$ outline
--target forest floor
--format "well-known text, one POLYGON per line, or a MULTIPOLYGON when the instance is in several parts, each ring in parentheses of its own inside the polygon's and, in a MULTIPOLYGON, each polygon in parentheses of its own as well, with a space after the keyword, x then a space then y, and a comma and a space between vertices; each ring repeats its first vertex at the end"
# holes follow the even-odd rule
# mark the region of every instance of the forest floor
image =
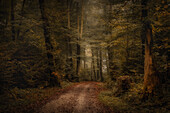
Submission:
MULTIPOLYGON (((90 82, 70 83, 64 82, 61 84, 62 88, 55 87, 51 88, 37 89, 39 88, 31 89, 18 89, 16 88, 10 91, 14 96, 15 94, 16 99, 14 99, 8 95, 0 96, 0 113, 55 113, 168 113, 168 100, 169 100, 168 96, 153 102, 141 102, 139 99, 138 88, 139 90, 141 85, 133 87, 127 92, 118 97, 114 96, 114 88, 112 89, 107 88, 105 83, 97 82, 90 82)), ((110 86, 114 86, 113 84, 110 86)))
POLYGON ((103 89, 100 85, 101 85, 101 83, 95 82, 83 82, 72 86, 70 89, 65 92, 62 93, 54 98, 48 102, 37 111, 37 112, 46 113, 111 113, 112 111, 99 102, 98 97, 99 92, 103 89))

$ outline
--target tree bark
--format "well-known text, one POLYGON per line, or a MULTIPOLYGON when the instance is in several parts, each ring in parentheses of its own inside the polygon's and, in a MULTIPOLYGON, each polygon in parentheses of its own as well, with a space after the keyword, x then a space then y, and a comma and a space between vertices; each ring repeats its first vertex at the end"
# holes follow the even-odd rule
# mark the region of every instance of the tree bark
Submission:
POLYGON ((141 4, 143 7, 142 14, 143 26, 145 31, 142 33, 144 33, 142 39, 145 39, 145 54, 144 71, 144 92, 143 97, 144 99, 148 99, 148 98, 153 96, 156 92, 155 92, 159 86, 160 84, 158 74, 156 71, 156 69, 154 65, 152 53, 153 39, 152 33, 152 29, 150 25, 150 22, 146 20, 147 16, 148 16, 148 12, 147 7, 148 0, 142 0, 141 4))
POLYGON ((86 69, 86 46, 84 49, 84 69, 86 69))
POLYGON ((115 70, 114 67, 115 65, 113 61, 113 53, 114 55, 113 51, 113 47, 109 47, 108 49, 108 53, 109 65, 109 72, 111 80, 116 80, 115 76, 114 78, 115 73, 114 70, 115 70))
POLYGON ((81 15, 81 24, 80 35, 80 39, 84 38, 83 37, 83 32, 84 20, 84 0, 82 0, 82 4, 81 15))
MULTIPOLYGON (((77 61, 76 74, 78 78, 80 74, 79 75, 80 71, 80 46, 79 42, 80 38, 80 33, 79 29, 80 31, 79 22, 79 15, 77 14, 78 15, 77 18, 77 35, 78 33, 77 42, 77 61)), ((78 10, 78 9, 77 8, 77 10, 78 10)))
POLYGON ((100 74, 100 69, 99 71, 100 67, 100 63, 99 56, 99 51, 97 50, 96 49, 97 53, 97 80, 99 80, 100 74))
POLYGON ((109 58, 107 57, 109 57, 107 49, 106 51, 105 49, 106 53, 105 51, 106 55, 106 61, 107 71, 107 75, 110 76, 109 67, 109 58))
POLYGON ((91 74, 90 78, 91 76, 91 81, 93 81, 93 69, 94 71, 93 66, 93 62, 91 62, 91 74))
MULTIPOLYGON (((73 73, 72 75, 73 66, 72 51, 71 37, 68 36, 67 39, 67 44, 68 48, 67 46, 68 50, 68 59, 67 57, 69 64, 69 68, 68 66, 69 69, 65 71, 69 71, 65 73, 69 73, 71 75, 71 79, 73 79, 73 73)), ((71 15, 70 17, 71 10, 72 0, 67 0, 67 10, 68 20, 67 18, 68 22, 68 25, 67 26, 69 31, 68 32, 71 30, 71 15)), ((68 77, 67 78, 68 80, 68 77)))
POLYGON ((96 70, 95 69, 97 68, 95 68, 94 55, 94 51, 92 49, 92 69, 94 70, 92 70, 94 77, 95 82, 97 80, 96 75, 96 70))
POLYGON ((103 74, 103 67, 102 69, 103 65, 103 64, 102 51, 100 47, 100 81, 103 82, 104 81, 103 74))
MULTIPOLYGON (((83 34, 83 27, 84 15, 83 14, 84 10, 84 6, 83 2, 85 1, 82 0, 82 4, 81 15, 81 26, 79 26, 79 21, 80 23, 79 18, 79 16, 77 17, 77 21, 78 29, 77 27, 78 31, 78 37, 77 50, 77 75, 79 78, 80 74, 80 67, 81 59, 80 54, 81 56, 81 50, 80 41, 82 40, 83 34)), ((77 10, 77 15, 80 15, 78 13, 78 7, 77 10)))
MULTIPOLYGON (((22 18, 24 13, 24 9, 26 0, 23 0, 23 2, 21 10, 21 19, 19 24, 19 28, 22 24, 22 18)), ((20 31, 21 29, 20 27, 17 31, 17 39, 19 39, 20 35, 20 31)))
POLYGON ((51 42, 50 31, 49 27, 50 27, 47 16, 45 9, 45 5, 44 0, 39 0, 39 4, 42 18, 43 22, 44 35, 46 48, 48 61, 49 68, 47 69, 50 76, 49 83, 50 86, 60 86, 60 83, 57 77, 58 76, 53 76, 52 72, 53 72, 55 71, 54 66, 55 68, 53 59, 54 57, 52 53, 51 53, 53 49, 52 43, 51 42))
POLYGON ((15 0, 11 0, 11 28, 12 36, 12 40, 15 41, 16 40, 15 35, 15 15, 14 6, 15 0))

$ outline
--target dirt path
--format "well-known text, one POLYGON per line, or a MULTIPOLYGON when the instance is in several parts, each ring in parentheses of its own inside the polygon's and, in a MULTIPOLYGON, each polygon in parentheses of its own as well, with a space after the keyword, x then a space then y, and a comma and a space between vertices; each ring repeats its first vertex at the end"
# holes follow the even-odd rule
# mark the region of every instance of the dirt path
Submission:
POLYGON ((55 99, 49 102, 41 108, 39 112, 42 113, 109 113, 111 112, 107 109, 101 104, 99 102, 97 98, 97 92, 99 87, 96 84, 98 83, 91 82, 93 83, 90 82, 86 83, 81 83, 75 86, 71 89, 65 93, 61 95, 55 99))

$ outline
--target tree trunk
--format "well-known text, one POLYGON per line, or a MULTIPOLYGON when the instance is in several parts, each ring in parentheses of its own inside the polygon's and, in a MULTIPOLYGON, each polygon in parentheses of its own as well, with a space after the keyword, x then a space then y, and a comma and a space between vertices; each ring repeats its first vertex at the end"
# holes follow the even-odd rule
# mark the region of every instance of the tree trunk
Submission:
POLYGON ((92 70, 94 77, 95 82, 97 80, 96 75, 96 70, 95 69, 97 68, 95 68, 94 55, 94 51, 92 49, 92 65, 93 69, 92 67, 93 70, 92 70))
POLYGON ((102 51, 100 47, 100 79, 102 83, 104 81, 103 74, 103 67, 102 69, 103 65, 103 64, 102 51))
MULTIPOLYGON (((81 56, 81 50, 80 41, 82 40, 83 34, 83 23, 84 19, 82 18, 84 18, 83 14, 84 8, 83 0, 82 0, 82 4, 81 17, 81 26, 79 26, 79 15, 77 20, 78 30, 78 37, 77 50, 77 75, 79 78, 80 74, 80 65, 81 59, 80 54, 81 56)), ((77 16, 78 14, 78 7, 77 9, 77 16)))
POLYGON ((106 51, 105 49, 106 53, 106 61, 107 71, 107 75, 110 76, 109 67, 109 58, 107 57, 109 57, 107 49, 106 51))
POLYGON ((99 80, 100 74, 100 69, 99 71, 100 67, 99 55, 99 51, 97 50, 96 49, 97 53, 97 80, 99 80))
MULTIPOLYGON (((23 16, 25 4, 26 0, 23 0, 21 11, 21 19, 19 25, 19 27, 21 27, 23 18, 22 19, 23 16)), ((18 28, 17 34, 17 38, 18 40, 20 36, 20 32, 21 28, 18 28)))
POLYGON ((12 36, 12 40, 15 41, 16 40, 15 35, 15 21, 14 23, 15 19, 15 15, 14 6, 15 0, 11 0, 11 28, 12 36))
POLYGON ((94 71, 93 66, 93 62, 91 62, 91 74, 90 78, 91 76, 91 81, 93 81, 93 69, 94 71))
POLYGON ((114 67, 115 65, 113 61, 113 56, 114 52, 113 54, 113 48, 111 47, 108 48, 108 52, 109 66, 109 72, 111 80, 115 80, 117 79, 113 76, 115 75, 114 70, 115 70, 114 67))
MULTIPOLYGON (((69 71, 65 73, 69 73, 71 75, 71 79, 73 79, 73 73, 72 75, 73 65, 72 52, 71 38, 68 36, 67 38, 67 42, 68 48, 67 46, 68 50, 67 48, 68 52, 68 57, 67 57, 69 64, 70 64, 68 68, 69 68, 69 69, 65 71, 69 71)), ((67 10, 68 20, 67 18, 68 22, 68 25, 67 25, 69 32, 71 29, 71 17, 70 19, 71 6, 72 0, 67 0, 67 10)), ((68 77, 67 78, 68 80, 68 77)))
MULTIPOLYGON (((126 65, 128 68, 129 64, 129 39, 127 35, 126 37, 126 65)), ((128 26, 127 29, 128 31, 128 26)), ((128 71, 129 71, 129 70, 128 69, 128 71)))
POLYGON ((83 32, 84 20, 84 0, 82 0, 82 4, 81 15, 81 24, 80 35, 80 39, 84 38, 83 37, 83 32))
POLYGON ((51 53, 53 49, 53 47, 51 41, 50 35, 50 31, 49 27, 50 27, 48 20, 47 15, 45 11, 45 5, 44 0, 39 0, 40 9, 43 22, 44 35, 46 48, 47 52, 47 56, 48 60, 49 68, 47 69, 50 76, 49 83, 50 86, 60 86, 60 83, 57 77, 58 76, 53 76, 52 72, 56 71, 55 70, 54 67, 54 63, 53 59, 54 57, 52 53, 51 53))
POLYGON ((80 38, 80 33, 79 29, 80 31, 79 22, 79 16, 77 16, 77 31, 78 35, 77 40, 77 61, 76 74, 78 78, 80 76, 79 72, 80 74, 80 46, 79 42, 80 38))
POLYGON ((144 90, 143 99, 148 99, 148 97, 152 97, 156 92, 155 92, 159 86, 159 81, 158 72, 157 74, 156 69, 154 65, 152 53, 153 40, 152 33, 152 29, 150 25, 150 22, 148 21, 146 21, 146 17, 148 16, 147 5, 148 0, 142 0, 142 4, 143 8, 142 13, 143 22, 143 26, 145 31, 143 36, 145 36, 141 38, 144 39, 145 39, 145 55, 144 72, 144 90))
MULTIPOLYGON (((113 66, 114 66, 113 61, 113 48, 111 47, 106 48, 108 49, 108 64, 109 70, 108 68, 110 77, 112 80, 117 80, 115 79, 114 79, 114 75, 113 77, 114 73, 113 69, 114 71, 113 66)), ((110 1, 110 2, 109 6, 110 4, 109 10, 109 16, 108 20, 109 18, 108 22, 109 26, 108 24, 109 28, 109 29, 110 33, 109 31, 111 39, 113 39, 112 32, 112 26, 110 26, 110 24, 112 21, 112 14, 113 6, 112 8, 113 1, 110 1)))
POLYGON ((86 48, 84 48, 84 69, 86 69, 86 48))
POLYGON ((146 33, 145 48, 145 58, 144 73, 144 94, 145 98, 147 96, 153 96, 153 93, 154 95, 156 89, 157 89, 159 85, 159 81, 158 72, 157 74, 156 69, 153 62, 152 50, 153 42, 152 35, 152 31, 151 27, 148 27, 151 25, 147 24, 149 25, 146 25, 146 33))

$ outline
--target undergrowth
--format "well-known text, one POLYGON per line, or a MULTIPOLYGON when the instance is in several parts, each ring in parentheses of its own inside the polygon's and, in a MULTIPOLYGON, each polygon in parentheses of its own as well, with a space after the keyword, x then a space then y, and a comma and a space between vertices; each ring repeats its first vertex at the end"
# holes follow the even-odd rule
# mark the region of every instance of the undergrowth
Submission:
MULTIPOLYGON (((0 113, 18 112, 16 111, 19 109, 26 109, 27 106, 35 104, 40 101, 44 101, 42 100, 47 99, 54 95, 55 95, 55 94, 59 89, 58 87, 48 88, 34 88, 20 89, 16 87, 16 88, 10 90, 9 93, 8 93, 1 95, 0 96, 0 113)), ((65 88, 71 85, 73 83, 66 82, 62 82, 61 84, 62 88, 65 88)))
POLYGON ((105 88, 107 88, 107 90, 101 92, 98 97, 101 102, 105 104, 105 105, 110 107, 115 113, 168 113, 169 109, 170 111, 170 106, 168 106, 168 104, 170 99, 169 94, 165 94, 163 97, 159 98, 155 97, 153 100, 149 100, 144 102, 141 100, 142 88, 142 83, 137 83, 139 84, 132 83, 130 88, 129 91, 123 93, 119 96, 116 96, 114 95, 117 89, 115 84, 114 86, 113 84, 112 88, 107 84, 106 83, 105 88))

